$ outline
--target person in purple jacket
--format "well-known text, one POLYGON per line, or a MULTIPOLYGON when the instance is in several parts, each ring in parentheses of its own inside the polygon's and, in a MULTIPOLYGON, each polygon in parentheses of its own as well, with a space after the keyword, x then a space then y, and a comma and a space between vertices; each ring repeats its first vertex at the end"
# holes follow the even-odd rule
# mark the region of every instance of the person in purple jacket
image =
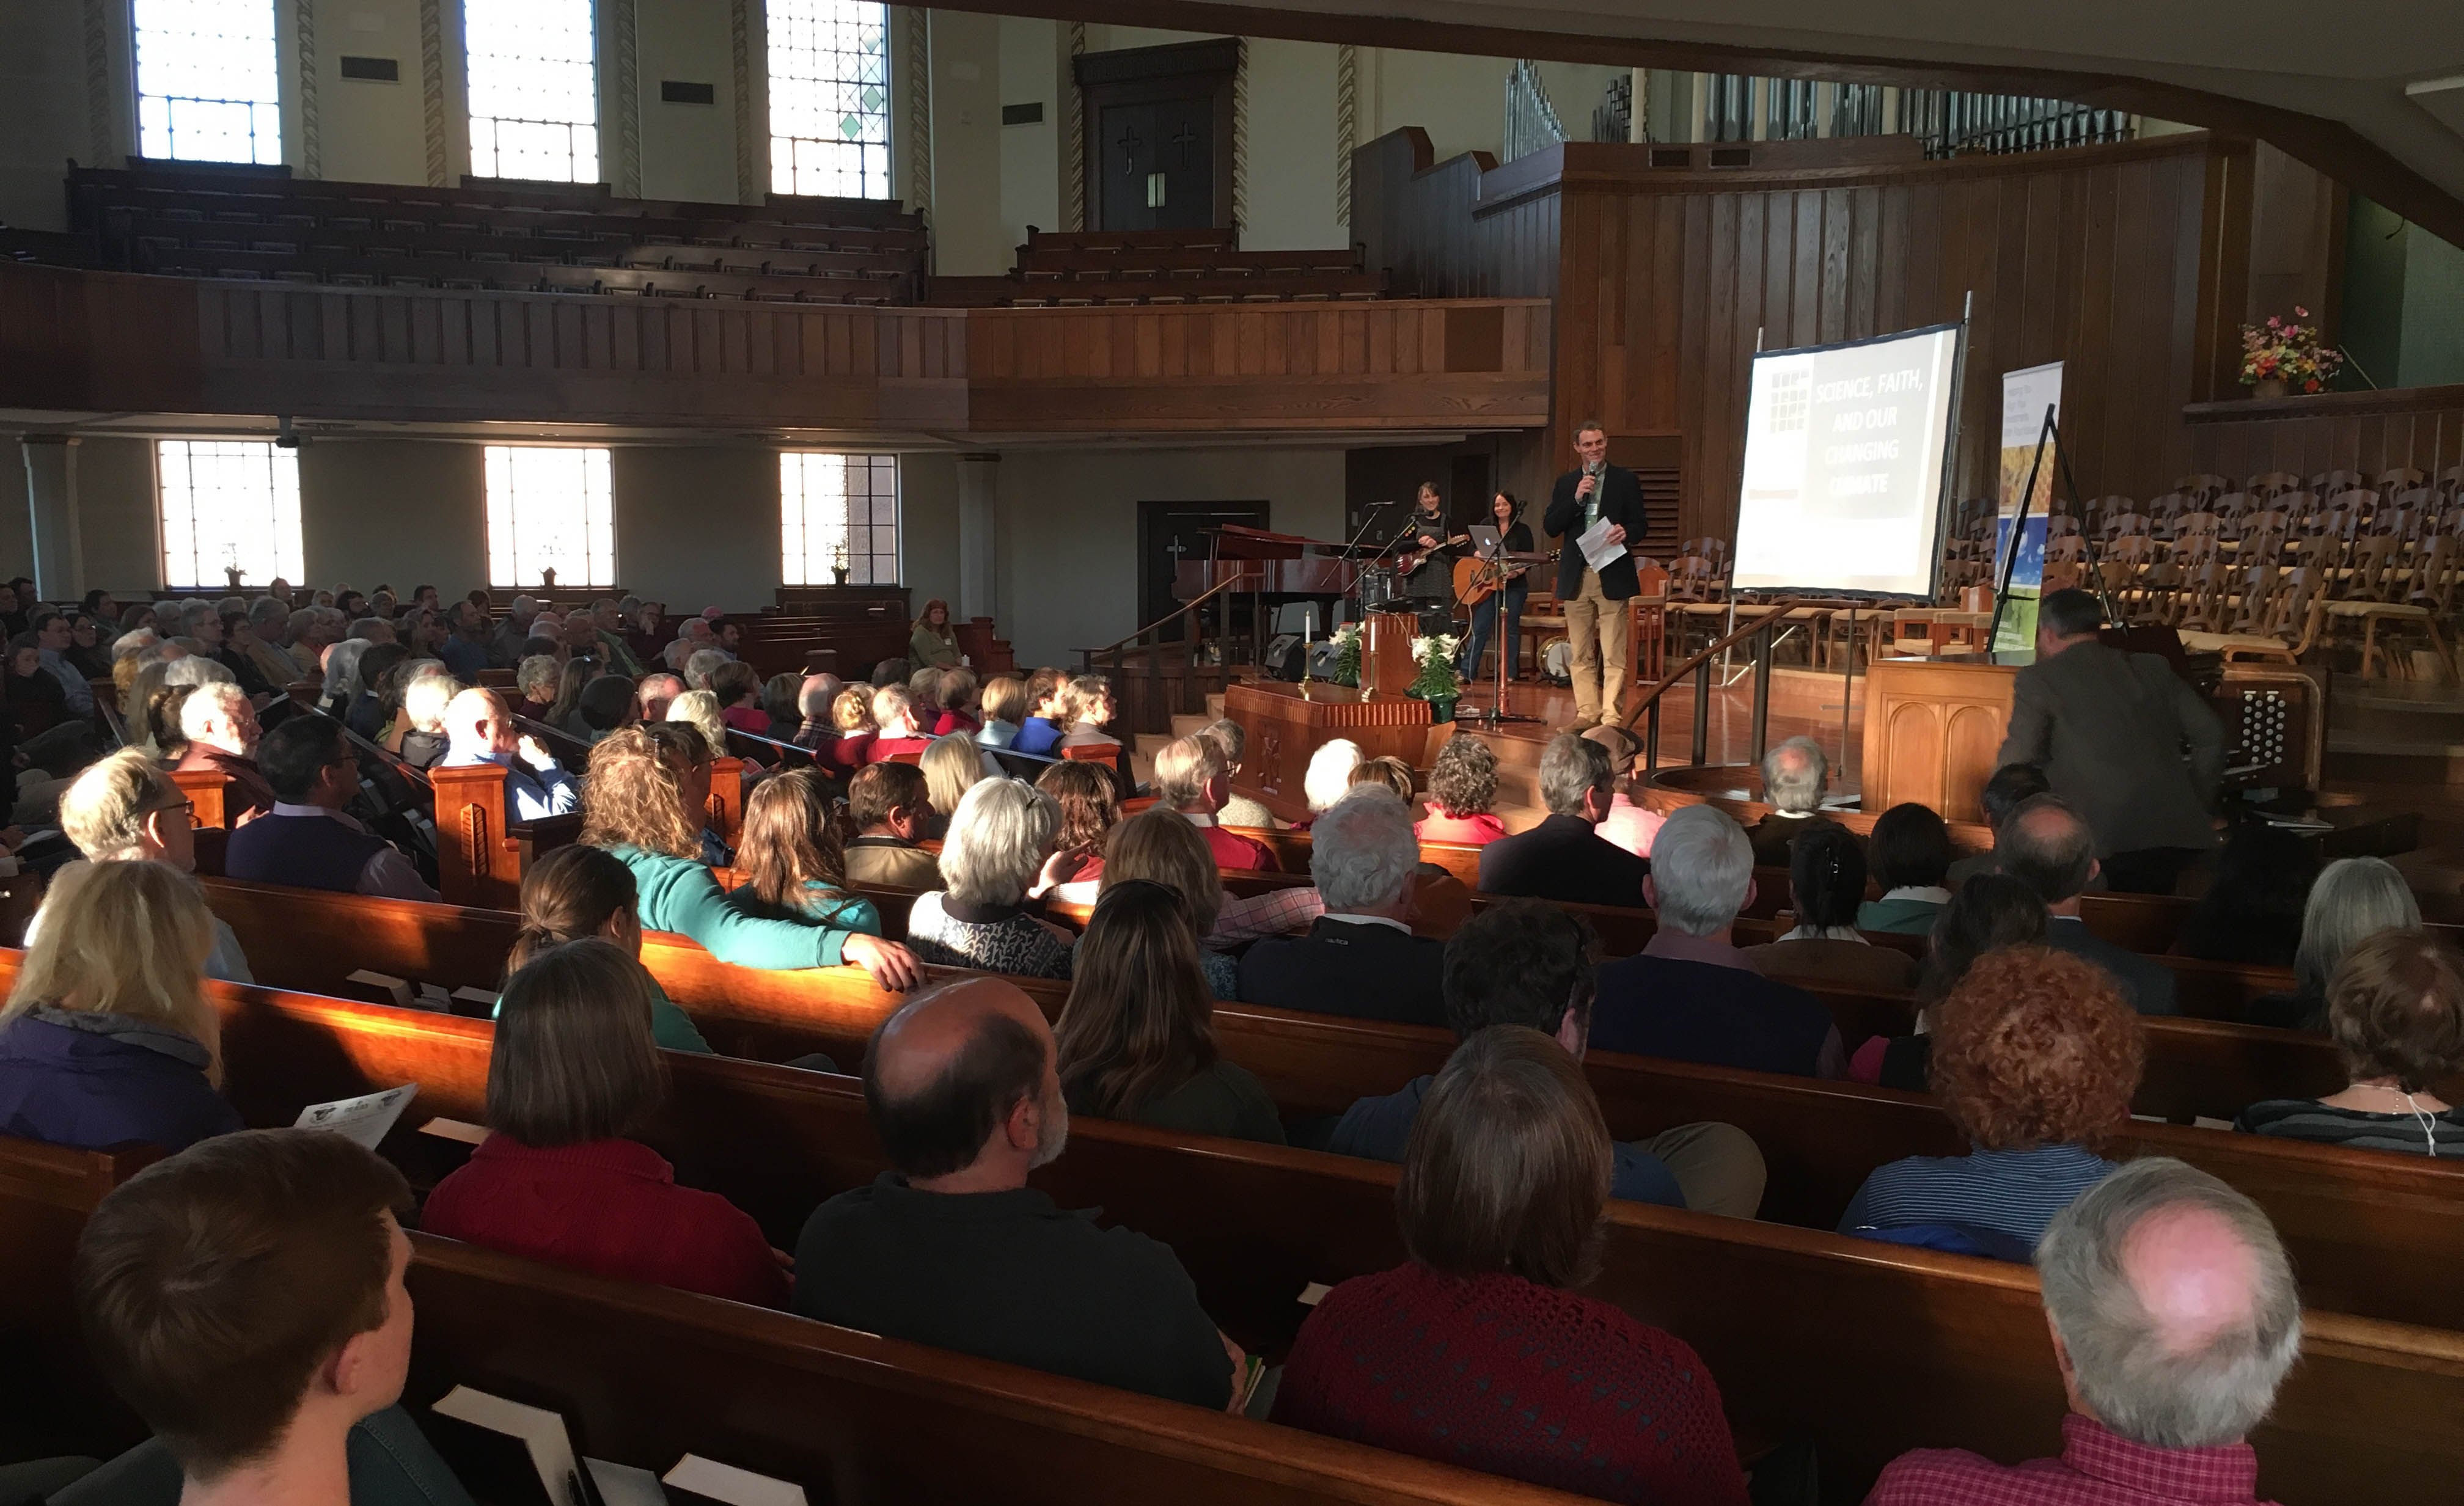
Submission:
POLYGON ((240 1117, 221 1093, 217 1014, 204 993, 205 962, 215 939, 210 915, 193 879, 165 862, 97 862, 62 870, 46 900, 40 936, 27 954, 0 1017, 0 1134, 97 1150, 135 1140, 177 1151, 195 1142, 242 1128, 240 1117))

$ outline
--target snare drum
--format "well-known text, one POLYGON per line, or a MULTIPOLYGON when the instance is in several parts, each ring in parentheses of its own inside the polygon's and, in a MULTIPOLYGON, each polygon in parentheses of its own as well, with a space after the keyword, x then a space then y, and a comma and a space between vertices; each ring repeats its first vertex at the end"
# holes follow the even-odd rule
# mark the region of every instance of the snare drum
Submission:
POLYGON ((1359 571, 1356 591, 1357 605, 1364 612, 1381 609, 1398 598, 1400 582, 1396 572, 1388 566, 1366 566, 1359 571))

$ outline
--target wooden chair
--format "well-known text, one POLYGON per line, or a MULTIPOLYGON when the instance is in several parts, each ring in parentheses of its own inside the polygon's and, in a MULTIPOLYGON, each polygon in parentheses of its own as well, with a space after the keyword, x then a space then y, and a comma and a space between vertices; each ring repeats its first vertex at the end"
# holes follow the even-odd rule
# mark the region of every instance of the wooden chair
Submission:
POLYGON ((2301 480, 2295 472, 2272 471, 2252 475, 2246 484, 2245 490, 2255 496, 2266 498, 2296 491, 2301 487, 2301 480))
POLYGON ((2348 469, 2331 469, 2311 475, 2306 483, 2308 490, 2330 498, 2342 491, 2363 487, 2364 479, 2359 471, 2348 469))
POLYGON ((2194 473, 2178 478, 2173 484, 2173 490, 2203 500, 2211 501, 2231 489, 2231 482, 2224 476, 2208 473, 2194 473))

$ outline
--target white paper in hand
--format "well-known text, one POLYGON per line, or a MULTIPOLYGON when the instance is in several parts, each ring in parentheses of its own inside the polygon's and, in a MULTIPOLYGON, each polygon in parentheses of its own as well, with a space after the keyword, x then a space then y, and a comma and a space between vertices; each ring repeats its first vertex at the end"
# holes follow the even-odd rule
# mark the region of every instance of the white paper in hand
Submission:
POLYGON ((396 1088, 356 1098, 306 1106, 293 1126, 337 1132, 374 1152, 416 1093, 418 1085, 411 1082, 396 1088))
POLYGON ((1588 567, 1595 573, 1627 555, 1623 542, 1610 542, 1607 535, 1614 525, 1610 520, 1604 518, 1581 534, 1576 541, 1588 567))

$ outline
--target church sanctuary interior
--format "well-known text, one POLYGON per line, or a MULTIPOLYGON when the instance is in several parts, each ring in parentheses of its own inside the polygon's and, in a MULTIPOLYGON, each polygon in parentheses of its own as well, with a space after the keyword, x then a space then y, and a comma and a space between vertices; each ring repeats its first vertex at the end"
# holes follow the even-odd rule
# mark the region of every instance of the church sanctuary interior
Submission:
POLYGON ((0 0, 0 1506, 2313 1506, 2464 1499, 2464 8, 2424 0, 2072 6, 1451 0, 0 0))

